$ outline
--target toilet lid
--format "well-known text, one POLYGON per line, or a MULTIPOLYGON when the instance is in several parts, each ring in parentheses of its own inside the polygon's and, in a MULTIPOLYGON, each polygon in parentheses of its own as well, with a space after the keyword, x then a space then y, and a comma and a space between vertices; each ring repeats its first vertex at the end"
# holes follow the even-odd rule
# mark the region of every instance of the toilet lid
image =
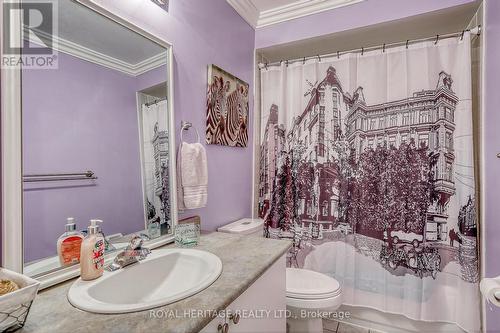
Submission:
POLYGON ((218 229, 219 232, 231 233, 236 234, 250 234, 254 233, 258 231, 262 231, 263 229, 264 220, 257 218, 251 219, 253 218, 244 218, 219 228, 218 229))
POLYGON ((339 295, 341 290, 339 282, 333 278, 324 274, 310 270, 293 268, 286 268, 286 296, 289 297, 303 299, 320 299, 332 297, 339 295))

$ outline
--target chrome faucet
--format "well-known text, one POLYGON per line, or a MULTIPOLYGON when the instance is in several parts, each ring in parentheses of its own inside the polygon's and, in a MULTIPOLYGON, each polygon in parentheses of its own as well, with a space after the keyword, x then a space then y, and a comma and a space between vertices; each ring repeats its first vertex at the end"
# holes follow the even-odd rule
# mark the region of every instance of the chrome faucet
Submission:
POLYGON ((151 252, 148 248, 142 247, 143 242, 143 238, 139 236, 134 236, 131 240, 129 244, 122 252, 118 253, 113 262, 105 268, 109 271, 115 271, 119 269, 138 262, 146 258, 151 252))

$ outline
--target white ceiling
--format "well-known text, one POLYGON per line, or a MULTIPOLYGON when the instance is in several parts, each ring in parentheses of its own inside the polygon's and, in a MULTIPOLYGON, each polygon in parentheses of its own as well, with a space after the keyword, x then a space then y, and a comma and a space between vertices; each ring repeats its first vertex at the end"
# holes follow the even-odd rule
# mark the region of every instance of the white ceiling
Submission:
POLYGON ((57 2, 57 19, 58 27, 53 31, 46 31, 41 28, 30 30, 25 36, 29 41, 38 44, 51 40, 54 42, 53 48, 61 52, 69 54, 78 58, 134 76, 142 74, 166 63, 167 53, 165 48, 135 32, 88 8, 72 0, 61 0, 57 2))
POLYGON ((58 37, 72 42, 95 51, 131 64, 137 64, 160 53, 165 52, 165 49, 157 44, 133 31, 99 14, 84 6, 73 1, 57 1, 58 5, 58 16, 59 22, 58 33, 58 37))
POLYGON ((251 26, 258 28, 317 13, 360 2, 365 0, 226 0, 251 26))

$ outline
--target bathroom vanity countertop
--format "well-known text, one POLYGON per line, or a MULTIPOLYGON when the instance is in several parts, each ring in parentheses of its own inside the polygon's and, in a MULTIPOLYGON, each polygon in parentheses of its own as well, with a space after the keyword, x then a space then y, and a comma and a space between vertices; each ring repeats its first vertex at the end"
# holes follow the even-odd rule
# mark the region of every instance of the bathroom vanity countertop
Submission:
MULTIPOLYGON (((122 314, 96 314, 85 312, 74 307, 67 301, 67 293, 74 280, 69 281, 47 289, 40 292, 34 302, 27 320, 25 327, 17 332, 49 333, 64 332, 76 333, 81 332, 180 332, 184 333, 193 332, 198 332, 212 320, 210 314, 224 309, 238 297, 256 280, 279 258, 285 253, 291 245, 291 241, 283 240, 274 240, 257 237, 244 236, 215 232, 201 235, 200 243, 196 248, 216 254, 222 260, 223 270, 218 279, 206 289, 192 296, 174 303, 151 310, 122 314)), ((144 283, 148 282, 148 277, 144 275, 144 283)), ((163 248, 174 247, 171 243, 163 248)))

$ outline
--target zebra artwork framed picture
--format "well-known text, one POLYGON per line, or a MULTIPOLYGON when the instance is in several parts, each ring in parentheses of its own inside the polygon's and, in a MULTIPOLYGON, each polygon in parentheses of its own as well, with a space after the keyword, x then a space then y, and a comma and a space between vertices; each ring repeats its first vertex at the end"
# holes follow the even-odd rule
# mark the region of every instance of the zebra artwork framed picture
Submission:
POLYGON ((249 84, 213 64, 208 66, 207 112, 206 143, 236 147, 247 147, 248 137, 249 101, 249 84))

